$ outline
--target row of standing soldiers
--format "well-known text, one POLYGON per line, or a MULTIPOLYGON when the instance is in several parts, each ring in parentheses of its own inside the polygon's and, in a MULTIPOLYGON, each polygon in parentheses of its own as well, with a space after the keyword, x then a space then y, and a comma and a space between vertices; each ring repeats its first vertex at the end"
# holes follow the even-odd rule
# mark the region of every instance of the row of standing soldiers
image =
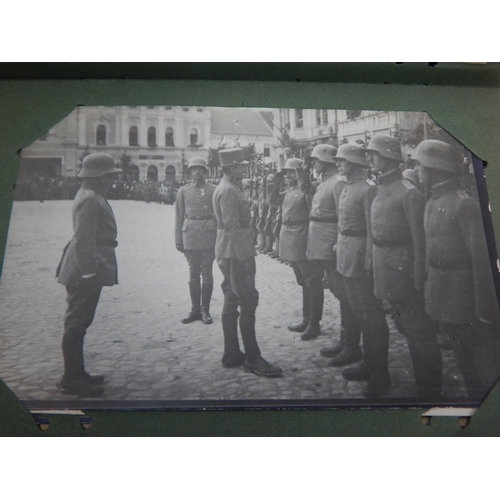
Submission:
POLYGON ((369 381, 363 393, 367 397, 378 397, 389 390, 388 347, 389 333, 382 301, 390 304, 398 327, 406 336, 412 358, 417 387, 422 398, 437 400, 441 394, 442 362, 436 332, 448 333, 470 397, 484 395, 500 373, 498 355, 498 309, 480 212, 477 202, 459 187, 460 158, 449 144, 433 140, 421 142, 416 155, 417 170, 403 172, 400 167, 403 161, 400 143, 391 136, 380 135, 373 138, 367 149, 351 144, 342 145, 338 151, 331 145, 317 145, 310 158, 321 179, 320 183, 313 182, 307 165, 297 159, 289 159, 281 172, 245 185, 252 203, 254 236, 259 233, 263 252, 271 253, 274 238, 279 258, 290 262, 303 292, 303 321, 288 328, 302 333, 303 341, 319 336, 323 304, 322 279, 326 278, 329 288, 340 302, 341 336, 339 344, 322 350, 320 354, 332 358, 329 364, 334 367, 345 366, 362 360, 360 365, 343 369, 345 379, 369 381), (370 178, 377 173, 377 186, 370 178), (285 179, 287 190, 281 190, 285 179), (426 205, 425 190, 429 199, 426 205))

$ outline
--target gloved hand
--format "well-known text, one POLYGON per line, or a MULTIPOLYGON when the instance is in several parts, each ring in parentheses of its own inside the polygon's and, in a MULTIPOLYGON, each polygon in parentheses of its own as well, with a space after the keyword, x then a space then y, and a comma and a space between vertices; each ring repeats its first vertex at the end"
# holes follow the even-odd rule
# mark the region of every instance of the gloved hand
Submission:
POLYGON ((182 244, 176 244, 176 248, 179 252, 184 253, 185 253, 184 248, 182 244))

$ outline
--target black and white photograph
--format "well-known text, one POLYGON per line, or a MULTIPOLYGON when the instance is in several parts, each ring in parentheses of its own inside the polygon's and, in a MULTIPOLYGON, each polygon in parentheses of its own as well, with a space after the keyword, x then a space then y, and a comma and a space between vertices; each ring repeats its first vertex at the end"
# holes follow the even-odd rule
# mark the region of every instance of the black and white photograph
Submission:
POLYGON ((28 409, 99 408, 327 408, 414 407, 479 405, 500 378, 500 320, 498 298, 498 266, 482 162, 423 111, 208 107, 186 106, 79 106, 31 144, 22 149, 0 286, 0 377, 28 409))

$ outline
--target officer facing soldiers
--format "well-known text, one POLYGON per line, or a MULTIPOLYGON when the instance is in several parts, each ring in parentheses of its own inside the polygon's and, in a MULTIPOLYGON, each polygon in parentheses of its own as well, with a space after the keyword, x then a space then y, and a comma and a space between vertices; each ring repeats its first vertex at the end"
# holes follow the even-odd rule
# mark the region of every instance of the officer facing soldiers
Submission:
POLYGON ((283 260, 290 261, 296 277, 297 282, 302 288, 303 305, 302 310, 302 321, 297 324, 289 326, 289 330, 302 333, 302 339, 306 340, 317 337, 320 332, 320 321, 322 317, 324 294, 322 282, 323 268, 318 261, 308 261, 306 256, 309 214, 313 194, 305 194, 298 187, 298 171, 302 174, 302 160, 291 158, 286 161, 285 167, 275 175, 275 184, 270 193, 269 199, 272 204, 282 204, 282 223, 279 240, 279 255, 283 260), (289 187, 285 194, 280 194, 279 187, 285 177, 289 187))
MULTIPOLYGON (((310 183, 310 175, 299 176, 299 185, 302 192, 307 195, 313 195, 311 206, 308 229, 308 238, 306 251, 307 259, 321 265, 326 276, 330 290, 340 302, 341 329, 341 342, 334 347, 322 349, 321 354, 328 357, 335 357, 328 363, 332 366, 342 366, 361 360, 362 354, 359 346, 360 330, 358 320, 350 305, 342 279, 336 270, 336 254, 334 248, 337 242, 338 219, 337 212, 338 200, 346 182, 339 176, 335 157, 337 150, 333 145, 321 144, 314 147, 311 156, 316 172, 322 176, 321 182, 317 184, 310 183)), ((314 338, 313 334, 304 340, 314 338)))
POLYGON ((83 347, 86 331, 92 323, 103 286, 112 286, 118 283, 117 276, 117 265, 115 253, 117 230, 114 214, 106 198, 106 193, 120 171, 116 168, 113 158, 107 154, 98 153, 88 155, 84 158, 81 171, 77 174, 83 181, 74 201, 72 212, 74 234, 70 242, 66 245, 56 273, 59 283, 66 287, 68 304, 65 316, 62 349, 64 361, 64 374, 58 387, 65 393, 74 394, 80 397, 92 397, 101 396, 104 391, 100 385, 104 380, 103 376, 91 376, 85 371, 83 347))
POLYGON ((374 171, 379 172, 377 193, 372 205, 371 218, 373 241, 373 258, 375 294, 378 298, 387 300, 396 314, 406 336, 413 364, 417 388, 420 396, 427 398, 438 398, 441 391, 441 355, 437 339, 437 327, 424 311, 423 292, 425 272, 425 238, 423 220, 425 200, 420 191, 408 180, 403 178, 400 166, 403 162, 400 143, 394 137, 386 135, 376 135, 371 140, 366 150, 368 159, 374 171))
POLYGON ((244 365, 245 369, 258 375, 272 377, 281 375, 282 370, 269 364, 262 356, 257 342, 255 330, 255 314, 258 303, 259 295, 255 287, 255 249, 252 239, 250 224, 251 216, 250 209, 239 186, 245 173, 247 163, 243 159, 243 148, 219 150, 220 163, 224 177, 214 192, 213 203, 218 227, 215 254, 223 276, 222 290, 224 295, 224 303, 222 313, 222 323, 224 339, 224 352, 221 364, 226 368, 244 365), (246 353, 240 351, 238 336, 238 316, 241 336, 246 353))
POLYGON ((363 362, 358 366, 344 369, 342 373, 347 380, 367 380, 368 384, 361 393, 368 398, 382 396, 389 388, 391 383, 388 367, 388 350, 389 332, 381 302, 373 295, 372 258, 372 238, 370 224, 370 211, 376 188, 374 182, 366 178, 366 171, 370 166, 366 159, 364 149, 355 144, 345 144, 340 146, 336 156, 340 173, 346 177, 347 182, 340 196, 338 207, 337 271, 342 276, 349 301, 359 321, 363 338, 363 362))
POLYGON ((192 182, 181 187, 177 194, 175 204, 175 242, 177 250, 185 254, 189 267, 189 288, 192 307, 188 316, 181 321, 185 324, 200 320, 205 324, 212 324, 212 319, 209 311, 213 288, 213 262, 215 258, 214 249, 216 234, 216 226, 212 202, 215 186, 206 182, 205 177, 208 172, 206 161, 200 157, 194 157, 189 160, 187 172, 192 178, 192 182), (200 276, 202 277, 203 283, 201 283, 200 276))
POLYGON ((498 326, 498 309, 479 203, 458 187, 458 175, 462 172, 459 156, 452 146, 444 142, 435 140, 425 140, 419 144, 414 158, 417 162, 417 170, 421 182, 431 188, 431 196, 425 207, 424 223, 426 238, 426 267, 425 296, 427 313, 440 324, 441 330, 449 334, 469 396, 482 398, 489 387, 498 377, 498 357, 491 363, 490 357, 497 356, 498 331, 488 340, 487 329, 493 325, 498 326), (479 369, 491 367, 487 381, 482 379, 479 369), (491 366, 483 367, 484 361, 491 366))

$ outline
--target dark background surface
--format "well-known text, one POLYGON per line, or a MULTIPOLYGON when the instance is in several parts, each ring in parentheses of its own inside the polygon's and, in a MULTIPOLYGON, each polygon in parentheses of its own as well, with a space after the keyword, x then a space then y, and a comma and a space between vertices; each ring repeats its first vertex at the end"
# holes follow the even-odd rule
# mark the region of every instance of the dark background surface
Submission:
MULTIPOLYGON (((468 65, 456 63, 440 63, 432 67, 428 63, 298 64, 267 63, 263 64, 69 64, 0 64, 0 252, 3 256, 17 170, 19 149, 27 145, 69 113, 77 105, 181 105, 283 107, 425 111, 473 152, 488 163, 486 175, 497 242, 500 231, 500 146, 497 139, 500 129, 498 86, 500 82, 500 64, 468 65)), ((373 435, 446 436, 499 435, 500 387, 496 387, 478 410, 466 429, 460 429, 455 418, 434 417, 429 426, 422 425, 419 419, 422 409, 361 410, 141 411, 85 411, 95 422, 89 430, 83 430, 75 416, 51 416, 48 431, 40 431, 31 415, 4 384, 0 381, 0 435, 44 435, 48 436, 105 435, 223 436, 236 435, 368 436, 373 435)))

